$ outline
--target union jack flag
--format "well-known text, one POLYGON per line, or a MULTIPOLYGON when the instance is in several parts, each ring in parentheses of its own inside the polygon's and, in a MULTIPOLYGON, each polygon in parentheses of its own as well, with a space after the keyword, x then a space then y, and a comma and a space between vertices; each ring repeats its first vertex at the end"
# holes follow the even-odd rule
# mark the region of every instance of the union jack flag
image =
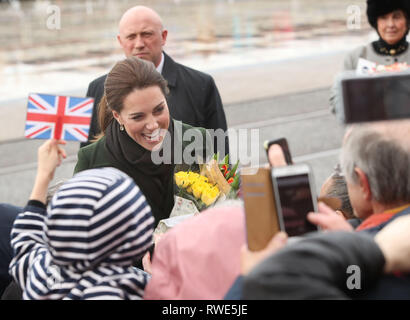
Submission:
POLYGON ((76 141, 87 141, 94 99, 90 98, 86 98, 40 94, 33 93, 29 95, 28 102, 27 114, 25 132, 25 137, 33 139, 49 139, 51 138, 76 141))

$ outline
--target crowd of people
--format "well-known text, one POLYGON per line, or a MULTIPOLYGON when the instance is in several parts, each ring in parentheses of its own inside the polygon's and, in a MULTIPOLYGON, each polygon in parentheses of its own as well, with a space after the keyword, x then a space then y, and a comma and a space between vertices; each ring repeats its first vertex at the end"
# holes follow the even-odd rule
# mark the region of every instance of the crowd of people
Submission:
MULTIPOLYGON (((306 219, 319 227, 318 231, 306 234, 294 241, 283 231, 275 234, 266 247, 259 251, 249 251, 246 241, 246 221, 242 199, 226 201, 180 223, 160 237, 155 237, 153 232, 159 221, 168 217, 174 205, 175 185, 173 180, 176 169, 201 165, 216 151, 229 155, 228 139, 217 145, 206 129, 228 129, 218 89, 210 76, 177 63, 163 51, 168 33, 157 13, 150 8, 138 6, 126 11, 119 22, 118 40, 127 58, 115 64, 108 74, 91 82, 87 95, 96 99, 88 144, 80 148, 74 176, 52 190, 49 185, 57 168, 65 158, 64 141, 52 139, 47 141, 39 148, 37 174, 29 200, 25 208, 0 203, 0 294, 9 299, 217 299, 410 299, 410 119, 362 123, 349 126, 343 139, 340 163, 322 186, 320 198, 335 198, 339 200, 334 207, 319 202, 318 212, 309 212, 306 219), (201 143, 190 146, 199 136, 201 143), (192 140, 183 139, 188 131, 192 140), (156 158, 169 160, 157 163, 156 158)), ((380 64, 410 61, 407 37, 410 25, 410 4, 405 0, 368 0, 368 20, 381 39, 350 53, 345 62, 345 69, 356 69, 359 56, 380 64)), ((268 159, 271 167, 287 166, 283 151, 277 144, 268 149, 268 159)))

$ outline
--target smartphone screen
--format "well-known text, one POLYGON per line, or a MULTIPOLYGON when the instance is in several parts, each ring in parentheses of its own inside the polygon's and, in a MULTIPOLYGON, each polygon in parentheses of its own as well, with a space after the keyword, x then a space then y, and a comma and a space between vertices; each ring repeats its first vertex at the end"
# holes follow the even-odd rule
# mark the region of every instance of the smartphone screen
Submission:
POLYGON ((389 120, 406 118, 410 118, 410 74, 399 75, 379 76, 364 78, 342 80, 342 88, 345 119, 345 123, 350 123, 370 121, 389 120))
POLYGON ((282 176, 274 176, 275 186, 275 194, 278 214, 281 218, 282 227, 290 237, 293 236, 298 236, 313 231, 317 231, 317 227, 309 222, 306 215, 310 212, 315 212, 314 198, 312 194, 311 186, 308 172, 301 174, 293 174, 282 176))

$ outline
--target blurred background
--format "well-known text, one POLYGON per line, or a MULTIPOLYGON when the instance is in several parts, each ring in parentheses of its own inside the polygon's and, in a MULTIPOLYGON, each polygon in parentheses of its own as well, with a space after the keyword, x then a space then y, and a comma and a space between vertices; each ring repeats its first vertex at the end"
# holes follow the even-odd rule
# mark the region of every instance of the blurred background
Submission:
MULTIPOLYGON (((140 1, 118 0, 50 1, 36 0, 32 1, 2 0, 0 5, 0 202, 25 205, 35 178, 37 148, 43 141, 24 139, 24 128, 28 94, 36 92, 80 96, 84 96, 90 81, 108 72, 115 62, 125 57, 116 39, 118 22, 122 14, 129 8, 136 5, 148 5, 160 14, 169 33, 165 51, 178 62, 210 74, 214 77, 223 101, 229 128, 258 129, 258 152, 251 152, 251 146, 230 145, 231 152, 246 152, 263 164, 267 161, 262 145, 264 140, 286 137, 295 162, 307 162, 313 167, 317 190, 337 163, 344 128, 329 111, 330 88, 347 52, 378 37, 366 21, 366 0, 162 0, 140 1)), ((72 176, 79 144, 73 142, 66 145, 69 157, 57 171, 55 180, 65 179, 72 176)))

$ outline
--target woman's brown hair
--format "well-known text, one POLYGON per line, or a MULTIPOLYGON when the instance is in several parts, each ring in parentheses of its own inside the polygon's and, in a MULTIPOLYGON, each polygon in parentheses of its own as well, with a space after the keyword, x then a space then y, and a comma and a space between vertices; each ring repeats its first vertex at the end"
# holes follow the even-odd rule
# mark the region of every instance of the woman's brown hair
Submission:
POLYGON ((98 106, 98 119, 101 130, 101 134, 96 137, 96 141, 103 136, 109 124, 113 118, 112 112, 113 110, 120 113, 123 107, 123 101, 134 89, 142 89, 154 86, 158 86, 166 97, 170 91, 167 86, 167 82, 157 70, 152 62, 133 57, 130 57, 117 63, 107 75, 104 86, 104 94, 98 106))

